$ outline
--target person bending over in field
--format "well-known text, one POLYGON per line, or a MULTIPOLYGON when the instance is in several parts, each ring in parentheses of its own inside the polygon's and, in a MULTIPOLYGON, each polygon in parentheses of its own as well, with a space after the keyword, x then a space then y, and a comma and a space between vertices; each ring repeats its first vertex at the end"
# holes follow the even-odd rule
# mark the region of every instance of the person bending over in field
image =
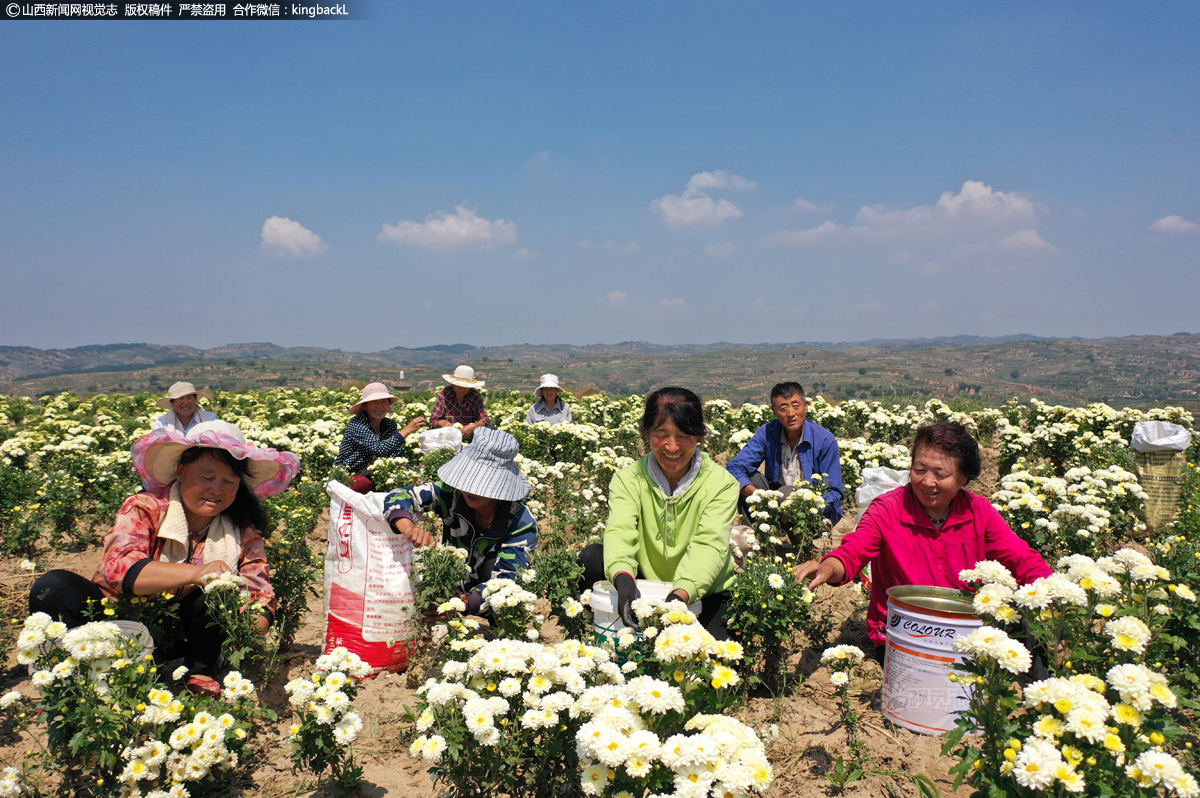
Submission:
POLYGON ((983 560, 997 560, 1023 585, 1053 572, 1041 556, 1013 531, 987 498, 965 491, 965 486, 982 472, 979 445, 958 422, 943 422, 919 428, 912 446, 911 483, 879 496, 870 505, 854 531, 844 537, 839 546, 821 559, 797 565, 794 572, 798 583, 811 578, 810 586, 843 584, 870 562, 872 583, 867 615, 868 635, 881 658, 886 639, 887 589, 899 585, 921 585, 965 589, 969 587, 957 574, 983 560))
POLYGON ((177 382, 170 386, 166 396, 156 402, 156 406, 169 410, 153 422, 152 430, 167 428, 186 435, 196 424, 217 420, 217 415, 198 406, 198 398, 213 399, 212 394, 206 390, 196 390, 191 382, 177 382))
POLYGON ((352 489, 364 495, 374 489, 369 467, 379 458, 399 456, 405 452, 405 438, 425 427, 426 421, 424 417, 413 418, 402 430, 390 416, 392 405, 399 397, 390 394, 382 383, 370 383, 363 388, 362 399, 348 411, 353 415, 344 433, 334 465, 345 468, 353 474, 352 489))
POLYGON ((202 586, 223 573, 236 573, 242 577, 244 587, 265 612, 258 619, 260 633, 266 634, 277 605, 270 579, 263 537, 267 530, 267 517, 258 500, 283 492, 300 468, 297 455, 247 444, 240 428, 220 420, 194 425, 188 437, 167 429, 153 431, 133 444, 131 453, 136 467, 151 488, 128 499, 118 513, 112 532, 105 536, 103 558, 91 580, 67 570, 50 570, 35 582, 30 593, 30 612, 43 612, 74 627, 87 622, 87 602, 115 596, 154 596, 170 592, 177 603, 182 639, 171 649, 161 652, 160 662, 182 655, 191 675, 186 686, 193 692, 219 696, 221 686, 212 678, 223 640, 221 631, 210 623, 202 586))
POLYGON ((530 492, 530 485, 515 463, 519 448, 517 440, 509 433, 485 426, 477 431, 472 443, 439 468, 437 478, 434 482, 397 489, 385 498, 384 513, 392 529, 418 547, 434 545, 433 536, 416 525, 424 513, 433 512, 442 520, 441 544, 455 546, 467 552, 469 573, 465 581, 466 593, 460 596, 470 614, 478 614, 482 604, 482 592, 486 581, 494 578, 515 579, 529 564, 537 545, 537 521, 522 501, 530 492))
POLYGON ((807 481, 825 497, 824 515, 833 525, 842 518, 842 503, 844 495, 839 449, 835 436, 823 427, 805 418, 808 407, 802 386, 795 382, 780 382, 772 388, 769 399, 776 419, 760 427, 751 439, 726 466, 740 486, 739 508, 748 520, 751 516, 745 500, 757 490, 776 490, 788 495, 802 482, 807 481), (765 474, 757 469, 765 462, 765 474))
POLYGON ((572 416, 570 406, 563 401, 557 376, 552 374, 541 375, 539 387, 534 391, 539 400, 528 410, 526 422, 531 425, 541 423, 552 425, 572 422, 572 416))
POLYGON ((469 439, 477 428, 490 425, 491 422, 486 410, 484 398, 478 389, 484 387, 485 381, 475 379, 474 368, 460 364, 452 375, 442 375, 449 384, 437 395, 433 410, 430 415, 430 426, 434 428, 445 427, 462 424, 461 430, 464 440, 469 439))
POLYGON ((689 604, 700 601, 699 621, 719 640, 728 639, 724 616, 728 608, 735 571, 729 543, 737 512, 738 482, 698 447, 705 433, 702 401, 687 388, 665 387, 648 395, 640 427, 651 454, 619 471, 611 481, 609 499, 610 511, 602 543, 588 546, 580 554, 586 588, 607 577, 618 592, 618 613, 626 627, 639 625, 631 604, 641 596, 635 580, 641 578, 674 583, 669 598, 689 604))

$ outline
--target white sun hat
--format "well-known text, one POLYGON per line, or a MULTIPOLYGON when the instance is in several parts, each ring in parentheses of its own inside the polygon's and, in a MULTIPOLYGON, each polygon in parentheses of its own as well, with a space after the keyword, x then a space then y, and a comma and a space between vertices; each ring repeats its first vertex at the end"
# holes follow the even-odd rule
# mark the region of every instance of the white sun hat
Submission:
POLYGON ((195 395, 199 398, 212 399, 213 397, 212 393, 206 390, 197 390, 192 383, 183 381, 172 384, 168 390, 167 395, 156 402, 158 407, 168 410, 172 409, 172 402, 177 399, 190 395, 195 395))
POLYGON ((530 484, 515 462, 515 457, 519 452, 519 444, 511 434, 491 427, 482 427, 475 431, 472 442, 457 455, 438 470, 438 476, 443 483, 460 491, 502 501, 514 501, 526 497, 531 489, 530 484))
POLYGON ((443 375, 443 377, 448 383, 462 387, 473 388, 480 388, 485 385, 485 381, 475 379, 475 372, 472 367, 465 365, 460 365, 455 370, 454 375, 443 375))
POLYGON ((553 388, 561 391, 561 387, 557 376, 553 374, 545 374, 541 376, 539 386, 534 393, 539 399, 544 399, 543 389, 548 388, 553 388))
POLYGON ((247 461, 248 473, 241 479, 260 498, 265 498, 282 492, 299 471, 300 461, 297 455, 247 443, 240 428, 225 421, 214 420, 195 425, 186 435, 167 428, 157 429, 135 442, 131 451, 132 460, 148 488, 163 487, 175 481, 180 457, 186 450, 197 447, 223 449, 237 459, 247 461))
POLYGON ((364 409, 364 405, 369 402, 380 399, 389 399, 394 403, 399 397, 391 394, 383 383, 370 383, 363 388, 362 397, 359 402, 351 407, 349 412, 353 415, 356 415, 364 409))

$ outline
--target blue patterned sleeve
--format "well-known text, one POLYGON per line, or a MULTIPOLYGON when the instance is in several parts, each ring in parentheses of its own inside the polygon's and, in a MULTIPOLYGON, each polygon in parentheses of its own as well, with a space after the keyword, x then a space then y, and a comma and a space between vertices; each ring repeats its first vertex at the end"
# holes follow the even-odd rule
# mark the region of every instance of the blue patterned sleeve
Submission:
POLYGON ((443 498, 448 492, 440 482, 435 481, 412 486, 400 488, 389 493, 384 501, 384 515, 390 526, 394 526, 395 521, 401 518, 406 518, 416 523, 427 512, 437 512, 440 517, 445 517, 445 502, 443 498))

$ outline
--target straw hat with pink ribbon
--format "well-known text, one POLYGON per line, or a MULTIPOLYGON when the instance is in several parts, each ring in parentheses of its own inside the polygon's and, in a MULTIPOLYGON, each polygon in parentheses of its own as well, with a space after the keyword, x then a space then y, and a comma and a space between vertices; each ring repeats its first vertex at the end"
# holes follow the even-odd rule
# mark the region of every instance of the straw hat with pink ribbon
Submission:
POLYGON ((353 415, 356 415, 364 410, 367 403, 373 401, 381 399, 388 399, 393 404, 399 397, 391 394, 383 383, 371 383, 363 387, 362 397, 359 402, 351 407, 349 412, 353 415))
POLYGON ((262 499, 282 493, 300 470, 300 458, 292 452, 282 452, 248 443, 239 427, 224 421, 216 420, 198 424, 186 435, 167 428, 157 429, 135 442, 131 451, 132 459, 147 489, 166 487, 176 480, 179 461, 184 451, 196 447, 223 449, 239 460, 247 461, 248 471, 242 480, 255 496, 262 499))

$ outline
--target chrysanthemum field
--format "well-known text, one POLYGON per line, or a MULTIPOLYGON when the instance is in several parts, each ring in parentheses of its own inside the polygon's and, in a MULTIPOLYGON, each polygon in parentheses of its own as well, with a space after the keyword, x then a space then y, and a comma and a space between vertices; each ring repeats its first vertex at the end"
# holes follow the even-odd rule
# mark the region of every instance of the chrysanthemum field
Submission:
MULTIPOLYGON (((304 467, 291 489, 267 502, 274 528, 267 543, 280 610, 265 644, 245 634, 244 600, 234 579, 211 588, 230 634, 222 696, 199 699, 185 692, 177 663, 156 662, 113 621, 139 620, 157 634, 170 634, 171 604, 159 598, 96 605, 94 623, 72 630, 27 612, 28 585, 47 568, 66 567, 90 577, 115 511, 140 487, 128 451, 159 413, 154 395, 0 399, 0 595, 6 663, 0 687, 0 795, 166 795, 633 796, 1001 795, 1196 796, 1194 688, 1199 684, 1200 478, 1186 468, 1177 523, 1148 531, 1129 438, 1138 420, 1165 420, 1193 429, 1192 415, 1178 408, 1142 410, 1012 403, 991 409, 810 400, 809 416, 839 437, 847 497, 846 518, 833 530, 822 521, 820 492, 758 495, 751 551, 742 561, 729 618, 734 641, 714 641, 680 605, 638 604, 642 630, 602 645, 593 636, 586 594, 577 594, 575 553, 603 533, 608 483, 615 472, 644 453, 637 431, 643 397, 569 396, 576 423, 551 427, 524 424, 531 396, 492 391, 487 398, 492 421, 518 438, 541 532, 533 567, 518 581, 488 585, 489 617, 464 617, 452 597, 456 560, 436 551, 422 552, 423 593, 441 614, 423 625, 409 672, 363 680, 365 666, 341 650, 323 654, 320 578, 324 551, 332 465, 356 389, 219 392, 206 406, 260 444, 298 453, 304 467), (854 492, 866 467, 908 468, 908 445, 918 425, 933 419, 961 420, 985 445, 985 475, 967 489, 989 496, 1011 525, 1055 567, 1055 576, 1021 589, 995 564, 980 563, 970 575, 985 628, 960 644, 975 658, 957 678, 975 683, 975 700, 961 730, 942 741, 884 723, 879 712, 880 666, 867 657, 863 595, 853 587, 808 591, 789 576, 794 561, 828 550, 854 525, 854 492), (1045 678, 1033 679, 1029 642, 1049 653, 1045 678), (785 543, 781 524, 798 531, 785 543)), ((768 406, 708 401, 706 451, 723 463, 772 415, 768 406)), ((383 489, 424 481, 446 455, 422 455, 414 436, 409 455, 376 464, 376 485, 383 489)), ((430 411, 432 396, 411 393, 393 407, 399 423, 430 411)))

